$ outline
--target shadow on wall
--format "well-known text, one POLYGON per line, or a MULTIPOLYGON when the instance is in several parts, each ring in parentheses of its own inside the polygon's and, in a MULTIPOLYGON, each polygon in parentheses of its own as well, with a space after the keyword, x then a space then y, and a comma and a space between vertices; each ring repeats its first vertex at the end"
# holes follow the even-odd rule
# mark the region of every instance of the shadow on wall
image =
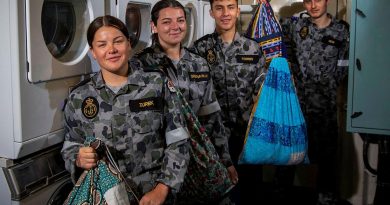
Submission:
POLYGON ((297 2, 293 3, 289 6, 285 6, 281 7, 277 15, 278 18, 284 18, 293 16, 295 14, 300 13, 305 11, 304 7, 302 2, 297 2))

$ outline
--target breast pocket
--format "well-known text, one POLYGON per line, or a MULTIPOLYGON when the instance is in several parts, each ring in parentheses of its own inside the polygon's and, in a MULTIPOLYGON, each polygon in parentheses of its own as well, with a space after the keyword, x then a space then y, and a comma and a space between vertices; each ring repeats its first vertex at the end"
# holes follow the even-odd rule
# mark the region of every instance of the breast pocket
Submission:
POLYGON ((157 132, 159 129, 161 125, 162 117, 162 113, 159 111, 142 111, 138 112, 131 112, 129 116, 128 115, 128 119, 130 122, 130 128, 136 133, 143 134, 151 132, 157 132))
POLYGON ((207 88, 208 83, 211 77, 210 74, 210 72, 189 72, 189 76, 190 82, 189 86, 190 96, 190 100, 201 100, 205 94, 205 92, 207 88))
POLYGON ((323 37, 322 37, 321 41, 323 45, 323 53, 326 61, 327 60, 337 59, 338 55, 338 52, 341 45, 342 44, 341 41, 331 36, 325 36, 323 37))

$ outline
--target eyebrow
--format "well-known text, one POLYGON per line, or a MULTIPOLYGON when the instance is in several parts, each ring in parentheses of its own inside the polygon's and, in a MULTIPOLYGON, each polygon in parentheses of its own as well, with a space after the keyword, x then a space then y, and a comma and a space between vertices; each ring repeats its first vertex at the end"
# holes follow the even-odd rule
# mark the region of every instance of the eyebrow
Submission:
MULTIPOLYGON (((121 35, 120 36, 114 37, 113 40, 116 40, 120 38, 125 38, 125 36, 121 35)), ((107 40, 96 40, 96 42, 102 42, 100 43, 104 42, 107 42, 107 40)))

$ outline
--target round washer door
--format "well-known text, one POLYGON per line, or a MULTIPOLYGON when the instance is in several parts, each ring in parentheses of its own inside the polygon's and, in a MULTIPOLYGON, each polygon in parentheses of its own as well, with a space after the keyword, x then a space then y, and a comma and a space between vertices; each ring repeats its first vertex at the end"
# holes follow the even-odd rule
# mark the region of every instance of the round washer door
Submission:
MULTIPOLYGON (((26 0, 26 14, 27 46, 28 76, 28 80, 34 83, 68 77, 88 73, 91 69, 91 64, 87 54, 89 48, 87 44, 86 33, 89 23, 94 19, 94 8, 90 0, 26 0)), ((98 0, 94 0, 95 4, 101 1, 104 5, 104 1, 98 0)))
POLYGON ((69 179, 64 181, 53 193, 48 202, 47 205, 63 205, 64 203, 64 202, 73 188, 74 186, 70 179, 69 177, 69 179))
POLYGON ((136 53, 147 47, 151 45, 152 40, 151 39, 151 34, 152 36, 150 24, 151 16, 150 14, 152 6, 151 1, 136 1, 122 0, 118 0, 118 6, 117 4, 118 12, 118 16, 126 25, 129 31, 129 37, 131 42, 132 50, 132 54, 136 53))
POLYGON ((185 5, 185 9, 187 25, 187 32, 185 37, 182 42, 183 44, 183 46, 187 47, 191 46, 194 41, 198 38, 197 35, 197 11, 195 5, 191 3, 189 3, 185 5))

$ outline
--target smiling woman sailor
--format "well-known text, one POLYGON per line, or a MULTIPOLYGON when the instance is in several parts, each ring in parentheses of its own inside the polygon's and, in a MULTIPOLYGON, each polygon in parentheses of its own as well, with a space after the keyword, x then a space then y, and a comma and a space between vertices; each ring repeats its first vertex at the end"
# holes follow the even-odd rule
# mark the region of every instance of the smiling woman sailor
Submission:
MULTIPOLYGON (((83 146, 87 138, 97 139, 104 143, 112 154, 119 169, 127 180, 137 187, 133 191, 139 194, 139 204, 171 204, 172 193, 177 192, 182 183, 188 164, 188 134, 182 125, 183 119, 177 106, 168 90, 166 80, 160 73, 155 71, 145 72, 141 69, 127 64, 131 49, 128 32, 124 24, 117 18, 110 16, 103 16, 94 20, 89 27, 87 36, 92 56, 98 61, 101 71, 89 79, 81 83, 70 93, 65 110, 65 140, 62 152, 66 165, 66 169, 71 172, 73 181, 77 178, 81 171, 95 169, 101 157, 91 146, 83 146)), ((131 202, 136 201, 134 195, 129 195, 131 202)))

